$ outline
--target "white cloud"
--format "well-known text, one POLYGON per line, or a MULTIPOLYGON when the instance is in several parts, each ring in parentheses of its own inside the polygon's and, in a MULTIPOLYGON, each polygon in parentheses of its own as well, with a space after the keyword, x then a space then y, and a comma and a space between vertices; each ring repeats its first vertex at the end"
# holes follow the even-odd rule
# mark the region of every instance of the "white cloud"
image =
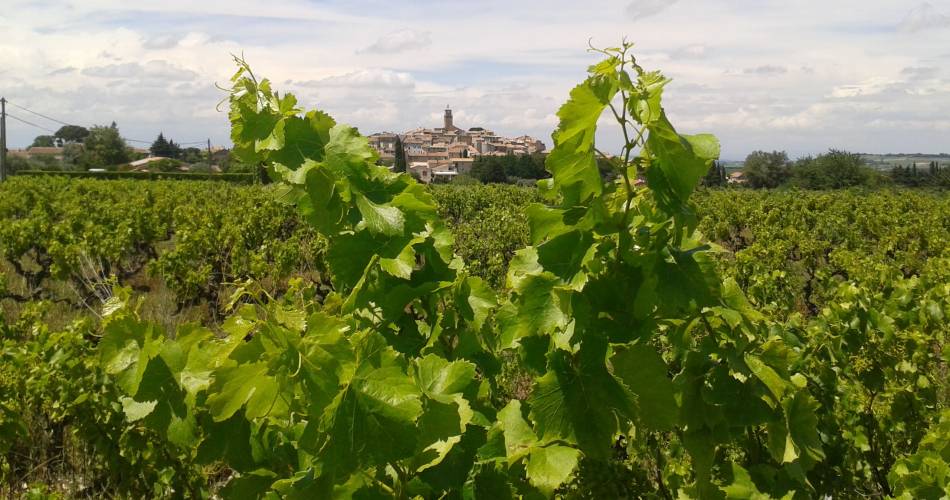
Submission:
POLYGON ((143 64, 132 62, 89 67, 82 69, 81 73, 86 76, 111 79, 152 78, 166 82, 188 80, 192 80, 198 77, 198 73, 184 68, 178 67, 163 60, 153 60, 143 64))
POLYGON ((369 68, 338 75, 331 76, 316 80, 311 80, 295 83, 299 86, 315 88, 330 88, 337 87, 349 89, 357 88, 380 89, 410 89, 415 86, 415 81, 409 73, 373 68, 369 68))
POLYGON ((943 29, 950 28, 950 15, 943 14, 938 9, 928 2, 924 2, 913 9, 906 15, 899 25, 901 31, 912 33, 925 30, 934 29, 943 29))
POLYGON ((391 32, 378 38, 374 43, 358 52, 367 53, 389 54, 427 47, 432 44, 431 33, 426 31, 417 31, 409 29, 403 29, 397 31, 391 32))
POLYGON ((870 96, 878 94, 894 88, 899 82, 899 80, 883 77, 874 77, 856 84, 841 85, 834 88, 831 93, 831 97, 836 98, 850 98, 864 96, 870 96))
POLYGON ((638 20, 655 15, 665 10, 674 4, 679 0, 634 0, 626 7, 626 12, 629 17, 634 20, 638 20))
MULTIPOLYGON (((58 119, 83 124, 118 122, 125 136, 152 139, 161 129, 180 143, 210 136, 215 143, 228 144, 228 117, 214 108, 225 95, 213 83, 226 84, 234 69, 229 54, 244 54, 258 75, 280 83, 278 90, 296 92, 303 107, 319 107, 368 133, 438 125, 444 105, 451 104, 459 126, 484 126, 509 135, 529 134, 546 139, 556 124, 555 112, 596 56, 585 51, 591 35, 598 46, 615 46, 624 35, 634 42, 638 60, 648 69, 660 69, 673 78, 664 103, 673 123, 684 133, 711 131, 721 137, 726 158, 741 158, 752 148, 789 149, 791 154, 817 152, 833 147, 870 151, 947 149, 944 123, 950 115, 950 83, 945 68, 950 29, 939 29, 950 10, 950 0, 932 0, 907 14, 909 7, 882 0, 770 2, 699 2, 604 0, 596 6, 568 0, 542 0, 427 3, 380 11, 375 0, 321 3, 304 0, 232 0, 228 3, 175 0, 131 4, 112 0, 8 0, 0 46, 0 84, 7 99, 58 119)), ((11 146, 26 145, 41 131, 8 122, 11 146)), ((619 145, 619 134, 605 129, 601 143, 607 150, 619 145)))
POLYGON ((779 75, 784 74, 788 72, 787 68, 783 66, 769 65, 756 66, 758 67, 747 68, 743 70, 743 74, 761 75, 770 76, 775 75, 779 75))

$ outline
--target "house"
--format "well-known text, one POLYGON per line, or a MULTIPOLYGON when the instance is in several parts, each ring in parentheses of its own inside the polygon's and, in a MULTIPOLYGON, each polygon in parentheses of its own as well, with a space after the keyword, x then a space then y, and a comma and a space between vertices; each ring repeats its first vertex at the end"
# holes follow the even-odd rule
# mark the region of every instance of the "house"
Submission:
POLYGON ((26 150, 27 157, 32 158, 43 156, 55 158, 57 160, 63 160, 63 147, 31 147, 26 150))
POLYGON ((170 160, 170 158, 164 157, 153 156, 134 161, 129 163, 132 171, 148 171, 148 164, 158 161, 166 160, 170 160))
POLYGON ((417 178, 424 183, 429 183, 432 181, 434 168, 427 162, 423 161, 422 162, 416 161, 409 164, 407 170, 410 174, 417 178))
POLYGON ((742 185, 747 183, 747 179, 744 178, 744 174, 741 172, 733 172, 728 175, 727 180, 727 184, 742 185))

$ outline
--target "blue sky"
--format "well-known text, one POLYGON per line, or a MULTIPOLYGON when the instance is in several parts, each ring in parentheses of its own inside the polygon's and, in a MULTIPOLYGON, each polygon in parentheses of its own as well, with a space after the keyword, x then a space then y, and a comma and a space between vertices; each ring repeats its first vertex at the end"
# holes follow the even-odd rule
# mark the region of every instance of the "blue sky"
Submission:
MULTIPOLYGON (((227 116, 215 109, 223 94, 213 83, 225 83, 234 69, 229 54, 242 52, 258 74, 271 78, 278 88, 295 92, 306 107, 319 107, 366 133, 438 125, 445 104, 450 104, 460 126, 483 126, 508 135, 531 134, 549 143, 558 107, 595 57, 586 52, 588 38, 601 45, 615 44, 624 36, 637 43, 637 53, 644 66, 662 70, 674 79, 666 95, 666 109, 681 132, 713 132, 722 139, 724 159, 740 159, 754 149, 786 149, 793 157, 837 148, 866 152, 950 152, 950 0, 910 1, 716 0, 522 1, 317 1, 291 0, 204 2, 180 0, 121 2, 109 0, 41 1, 6 0, 0 23, 0 93, 15 103, 66 122, 87 125, 117 121, 125 137, 152 140, 160 131, 182 143, 210 138, 214 144, 228 144, 227 116)), ((42 131, 10 119, 8 125, 10 146, 27 146, 42 131)), ((59 125, 11 106, 12 115, 55 130, 59 125)), ((619 137, 607 129, 599 140, 605 149, 617 148, 619 137)))

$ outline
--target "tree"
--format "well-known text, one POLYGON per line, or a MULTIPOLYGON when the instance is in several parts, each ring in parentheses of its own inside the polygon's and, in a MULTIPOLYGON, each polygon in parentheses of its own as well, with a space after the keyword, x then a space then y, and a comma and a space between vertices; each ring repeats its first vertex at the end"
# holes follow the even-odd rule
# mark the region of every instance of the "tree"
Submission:
POLYGON ((727 180, 724 165, 718 161, 714 161, 710 167, 706 175, 701 181, 702 185, 709 187, 716 186, 723 186, 727 184, 727 180))
POLYGON ((36 137, 30 147, 51 147, 55 146, 56 138, 50 135, 41 135, 36 137))
POLYGON ((809 189, 838 189, 856 186, 873 184, 878 182, 878 176, 867 166, 859 155, 845 151, 831 150, 829 152, 813 158, 804 158, 798 161, 792 168, 792 177, 791 182, 796 186, 809 189))
POLYGON ((747 156, 742 172, 750 187, 757 188, 775 188, 782 184, 788 179, 790 171, 790 163, 786 152, 782 151, 767 152, 763 151, 755 151, 747 156))
POLYGON ((167 140, 161 132, 150 147, 151 154, 158 157, 177 158, 180 156, 182 151, 179 145, 172 140, 167 140))
POLYGON ((505 169, 508 175, 524 179, 540 179, 548 177, 549 175, 544 168, 544 157, 540 154, 534 154, 530 155, 521 155, 515 156, 511 155, 504 157, 505 169))
POLYGON ((396 136, 395 148, 394 171, 397 172, 406 172, 407 168, 405 149, 400 137, 401 136, 396 136))
POLYGON ((483 156, 478 158, 474 161, 472 166, 471 175, 482 183, 508 183, 508 178, 503 157, 491 156, 483 156))
POLYGON ((79 160, 80 166, 86 168, 99 168, 116 165, 128 162, 129 154, 126 144, 120 135, 115 121, 109 126, 93 126, 83 143, 83 152, 79 160))
POLYGON ((14 173, 19 171, 30 170, 32 169, 32 165, 30 163, 25 157, 20 156, 9 155, 7 158, 6 169, 7 167, 7 173, 14 173))
POLYGON ((181 150, 178 159, 186 163, 192 164, 202 162, 206 160, 207 155, 205 151, 199 148, 195 147, 189 147, 181 150))
POLYGON ((90 133, 90 131, 84 127, 75 125, 64 125, 54 133, 54 137, 61 140, 65 143, 78 143, 83 142, 90 133))
POLYGON ((62 161, 64 169, 68 170, 70 169, 74 169, 79 166, 82 159, 84 150, 83 148, 83 144, 79 143, 68 143, 63 146, 63 159, 62 161))

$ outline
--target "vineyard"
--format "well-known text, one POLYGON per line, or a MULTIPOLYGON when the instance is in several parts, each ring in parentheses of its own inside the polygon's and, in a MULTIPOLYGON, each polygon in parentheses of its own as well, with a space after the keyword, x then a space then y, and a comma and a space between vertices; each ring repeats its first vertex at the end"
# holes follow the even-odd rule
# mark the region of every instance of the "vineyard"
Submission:
POLYGON ((665 77, 641 68, 625 47, 608 49, 557 114, 561 120, 546 167, 553 176, 534 189, 509 186, 423 186, 375 165, 375 153, 357 132, 319 111, 302 112, 290 94, 278 94, 241 62, 231 96, 232 139, 243 162, 268 166, 277 184, 242 186, 211 182, 14 178, 0 186, 0 490, 8 496, 235 498, 817 498, 947 498, 950 483, 950 196, 915 190, 832 191, 694 190, 719 150, 715 137, 678 134, 660 106, 665 77), (615 119, 628 142, 611 164, 617 181, 602 180, 593 137, 603 114, 615 119))

